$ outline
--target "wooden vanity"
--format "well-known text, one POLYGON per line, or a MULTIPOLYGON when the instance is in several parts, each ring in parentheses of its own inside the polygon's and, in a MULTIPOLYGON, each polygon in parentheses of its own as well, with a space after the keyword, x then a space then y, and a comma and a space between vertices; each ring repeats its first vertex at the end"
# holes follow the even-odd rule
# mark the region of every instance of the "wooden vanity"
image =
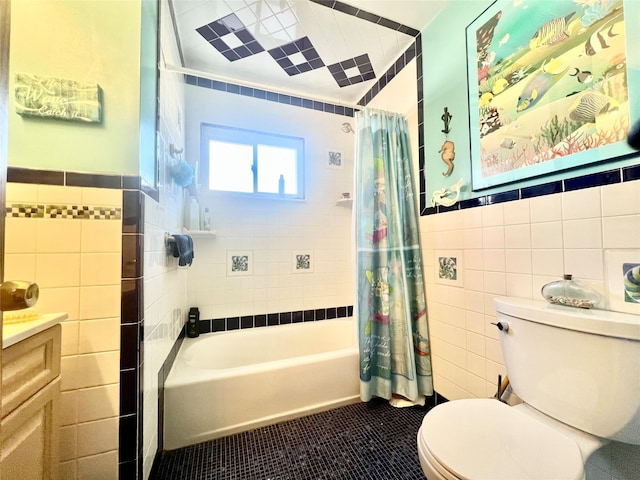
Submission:
POLYGON ((58 409, 60 394, 61 321, 67 318, 65 314, 42 315, 38 320, 11 325, 4 325, 3 332, 0 461, 0 467, 3 478, 24 480, 59 479, 59 416, 58 409))

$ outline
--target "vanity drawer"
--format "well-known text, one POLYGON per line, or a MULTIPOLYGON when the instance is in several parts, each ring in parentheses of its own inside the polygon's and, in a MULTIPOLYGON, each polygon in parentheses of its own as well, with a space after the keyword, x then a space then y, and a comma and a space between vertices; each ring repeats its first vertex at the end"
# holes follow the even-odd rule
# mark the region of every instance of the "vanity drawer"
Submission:
POLYGON ((46 330, 13 345, 3 350, 2 355, 2 419, 60 374, 61 326, 58 324, 46 330))

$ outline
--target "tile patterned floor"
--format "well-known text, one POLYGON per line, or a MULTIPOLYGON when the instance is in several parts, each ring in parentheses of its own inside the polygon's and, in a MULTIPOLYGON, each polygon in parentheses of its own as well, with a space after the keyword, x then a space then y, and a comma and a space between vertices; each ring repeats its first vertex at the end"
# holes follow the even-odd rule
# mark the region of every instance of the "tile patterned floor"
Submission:
POLYGON ((165 453, 157 470, 156 480, 345 480, 425 480, 417 456, 416 433, 428 408, 417 407, 395 408, 380 399, 366 403, 360 403, 282 423, 165 453))

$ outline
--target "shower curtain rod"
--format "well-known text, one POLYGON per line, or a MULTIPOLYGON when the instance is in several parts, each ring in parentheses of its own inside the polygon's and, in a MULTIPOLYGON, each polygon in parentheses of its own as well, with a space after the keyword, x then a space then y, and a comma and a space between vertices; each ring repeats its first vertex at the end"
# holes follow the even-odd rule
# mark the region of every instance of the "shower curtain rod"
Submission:
POLYGON ((287 95, 293 95, 307 99, 320 101, 346 107, 352 108, 356 110, 360 110, 364 108, 363 106, 321 97, 309 97, 308 95, 277 88, 272 86, 266 87, 261 84, 243 81, 222 76, 213 75, 210 73, 169 64, 163 66, 159 65, 158 70, 195 76, 238 85, 251 88, 257 88, 287 95))

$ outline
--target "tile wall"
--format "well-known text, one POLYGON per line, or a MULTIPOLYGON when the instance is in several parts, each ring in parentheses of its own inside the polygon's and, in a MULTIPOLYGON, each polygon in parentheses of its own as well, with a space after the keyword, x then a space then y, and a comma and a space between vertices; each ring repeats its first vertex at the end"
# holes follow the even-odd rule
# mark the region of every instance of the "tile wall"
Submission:
POLYGON ((607 298, 606 252, 612 250, 634 251, 640 248, 640 181, 629 181, 614 184, 548 195, 421 217, 421 223, 424 257, 431 280, 427 291, 433 347, 436 390, 449 399, 492 396, 496 389, 497 373, 504 373, 496 328, 489 323, 496 320, 491 298, 501 295, 540 299, 540 288, 546 283, 560 278, 566 272, 589 284, 607 298), (464 287, 445 286, 433 283, 435 250, 459 250, 463 252, 464 268, 464 287))
POLYGON ((67 312, 69 318, 62 325, 61 477, 67 479, 112 479, 118 476, 120 340, 120 299, 122 208, 122 190, 66 186, 7 183, 7 198, 5 278, 35 280, 40 287, 40 298, 36 308, 41 313, 67 312), (36 214, 25 215, 25 205, 36 205, 36 214))

